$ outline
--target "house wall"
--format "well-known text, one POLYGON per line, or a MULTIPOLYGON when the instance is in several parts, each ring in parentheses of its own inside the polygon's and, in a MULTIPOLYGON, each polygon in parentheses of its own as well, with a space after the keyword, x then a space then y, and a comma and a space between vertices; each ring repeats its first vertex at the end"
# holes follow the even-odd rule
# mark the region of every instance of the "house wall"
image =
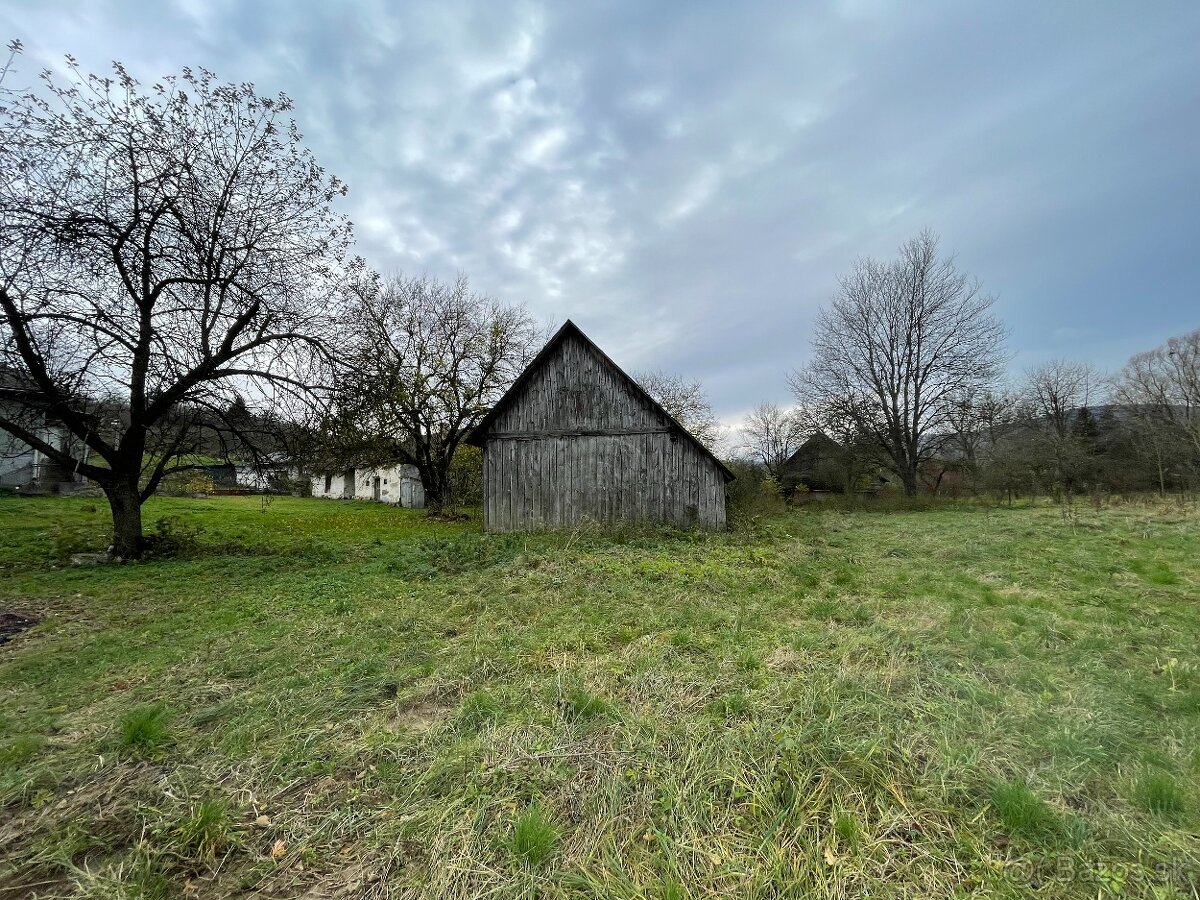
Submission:
POLYGON ((344 499, 353 497, 352 491, 348 493, 346 489, 347 477, 345 473, 319 473, 311 477, 312 497, 330 499, 344 499))
MULTIPOLYGON (((236 469, 235 478, 238 486, 257 491, 270 491, 286 487, 288 482, 295 482, 301 475, 296 467, 271 469, 258 469, 252 466, 238 465, 236 469)), ((321 481, 322 488, 324 481, 322 476, 321 481)), ((314 476, 314 486, 317 481, 314 476)))
MULTIPOLYGON (((0 484, 13 486, 24 487, 40 483, 48 487, 64 482, 82 482, 84 479, 8 433, 0 430, 0 484)), ((69 433, 61 423, 47 421, 39 429, 40 437, 48 443, 60 448, 70 448, 71 441, 69 433)))
POLYGON ((520 394, 497 416, 487 434, 484 451, 484 526, 493 532, 570 526, 590 522, 606 524, 646 521, 717 528, 725 525, 725 489, 721 469, 689 439, 681 435, 647 399, 632 391, 619 372, 574 336, 568 336, 529 378, 520 394))
POLYGON ((35 464, 38 454, 29 446, 6 432, 0 431, 0 485, 23 485, 31 483, 35 477, 35 464))
POLYGON ((357 469, 329 475, 329 488, 326 490, 326 477, 323 473, 312 477, 312 495, 319 498, 375 500, 375 478, 379 479, 379 501, 398 505, 408 508, 423 508, 425 499, 423 487, 416 466, 401 464, 394 466, 371 469, 357 469))

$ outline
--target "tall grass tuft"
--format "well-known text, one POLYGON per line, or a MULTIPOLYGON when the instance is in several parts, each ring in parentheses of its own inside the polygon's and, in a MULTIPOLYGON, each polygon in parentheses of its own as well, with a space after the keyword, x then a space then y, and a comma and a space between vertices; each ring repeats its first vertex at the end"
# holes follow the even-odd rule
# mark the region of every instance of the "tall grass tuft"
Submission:
POLYGON ((558 839, 558 831, 549 817, 539 804, 533 802, 514 822, 508 844, 509 849, 513 856, 526 866, 533 868, 540 867, 550 856, 558 839))
POLYGON ((503 714, 503 708, 497 699, 485 690, 478 690, 464 697, 458 715, 459 723, 468 728, 478 728, 486 724, 499 720, 503 714))
POLYGON ((1164 771, 1148 771, 1141 775, 1134 784, 1135 798, 1149 811, 1162 816, 1181 812, 1184 806, 1184 798, 1182 789, 1174 776, 1164 771))
POLYGON ((122 717, 119 724, 119 737, 121 746, 142 753, 150 752, 166 744, 171 737, 168 725, 169 714, 165 705, 158 703, 130 709, 122 717))
POLYGON ((1026 785, 1023 780, 1015 779, 994 785, 991 792, 992 805, 1003 826, 1010 834, 1018 835, 1033 841, 1050 842, 1061 834, 1061 823, 1054 809, 1026 785))
POLYGON ((611 714, 612 710, 611 705, 606 699, 579 686, 575 686, 568 689, 564 694, 563 701, 564 710, 569 717, 579 721, 587 721, 611 714))
POLYGON ((193 859, 210 860, 232 843, 232 829, 225 802, 218 799, 208 799, 194 806, 186 816, 178 822, 173 830, 173 836, 183 857, 193 859))

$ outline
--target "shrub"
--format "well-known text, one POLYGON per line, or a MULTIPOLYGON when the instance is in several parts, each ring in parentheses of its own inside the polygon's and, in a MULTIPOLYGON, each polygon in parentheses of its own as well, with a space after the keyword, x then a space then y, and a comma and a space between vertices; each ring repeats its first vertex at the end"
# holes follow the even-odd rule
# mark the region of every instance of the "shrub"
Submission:
POLYGON ((779 483, 766 472, 765 468, 760 465, 744 462, 731 462, 729 466, 736 476, 736 480, 726 485, 727 514, 730 521, 736 524, 745 522, 756 517, 775 515, 786 509, 779 483))
POLYGON ((448 471, 450 505, 477 506, 483 501, 483 454, 480 448, 461 444, 455 451, 448 471))
POLYGON ((188 494, 206 496, 214 491, 215 487, 214 481, 210 475, 202 471, 192 471, 183 482, 182 487, 183 491, 188 494))
POLYGON ((145 536, 143 553, 146 558, 175 558, 179 559, 192 558, 198 554, 200 547, 199 537, 205 530, 200 524, 186 522, 178 516, 166 516, 157 519, 153 532, 145 536))

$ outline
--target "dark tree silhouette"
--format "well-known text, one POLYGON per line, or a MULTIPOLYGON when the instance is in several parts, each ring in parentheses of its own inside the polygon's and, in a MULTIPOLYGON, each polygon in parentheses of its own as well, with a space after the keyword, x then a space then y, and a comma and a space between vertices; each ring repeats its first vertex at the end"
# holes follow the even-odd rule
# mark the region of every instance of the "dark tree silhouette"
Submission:
POLYGON ((252 84, 220 84, 211 71, 187 69, 146 89, 117 63, 112 77, 85 76, 68 56, 71 78, 66 84, 46 71, 39 90, 0 89, 0 367, 22 387, 20 404, 0 417, 0 428, 101 485, 112 509, 114 554, 137 557, 142 546, 141 506, 171 471, 187 465, 205 429, 218 427, 230 409, 244 420, 246 404, 276 407, 305 399, 319 382, 320 338, 351 237, 350 224, 330 206, 346 187, 322 169, 303 146, 286 96, 260 97, 252 84), (73 451, 44 440, 36 424, 47 416, 61 421, 76 439, 73 451))
POLYGON ((418 467, 428 505, 435 511, 451 500, 451 464, 459 445, 519 374, 540 346, 540 331, 523 307, 507 305, 493 298, 473 293, 464 276, 449 284, 425 276, 384 278, 369 274, 355 281, 341 350, 334 412, 325 425, 325 443, 332 463, 373 466, 403 461, 418 467))
POLYGON ((813 358, 808 367, 792 376, 791 383, 799 403, 805 407, 845 409, 854 417, 856 428, 878 451, 881 462, 899 477, 908 496, 917 493, 921 466, 937 452, 932 436, 948 430, 950 410, 965 391, 989 386, 997 380, 1004 360, 1005 328, 990 312, 994 299, 983 293, 980 285, 958 270, 952 257, 940 256, 937 236, 927 231, 902 245, 899 258, 889 264, 862 258, 840 282, 840 293, 818 316, 812 339, 813 358))

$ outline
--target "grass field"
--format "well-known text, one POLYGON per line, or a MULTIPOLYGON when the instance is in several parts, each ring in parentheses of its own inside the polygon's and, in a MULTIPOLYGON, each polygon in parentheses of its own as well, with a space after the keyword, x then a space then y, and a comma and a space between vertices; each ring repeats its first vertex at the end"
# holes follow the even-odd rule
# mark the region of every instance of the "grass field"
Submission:
POLYGON ((185 558, 86 569, 61 565, 68 551, 105 542, 105 508, 94 501, 0 498, 0 609, 41 618, 0 650, 0 897, 604 897, 608 898, 994 896, 1194 898, 1200 895, 1200 517, 1194 506, 1126 504, 1065 519, 1055 508, 955 508, 902 512, 802 508, 715 536, 664 531, 485 537, 474 523, 433 523, 416 513, 362 503, 283 499, 154 500, 146 518, 179 517, 164 532, 192 548, 185 558))

